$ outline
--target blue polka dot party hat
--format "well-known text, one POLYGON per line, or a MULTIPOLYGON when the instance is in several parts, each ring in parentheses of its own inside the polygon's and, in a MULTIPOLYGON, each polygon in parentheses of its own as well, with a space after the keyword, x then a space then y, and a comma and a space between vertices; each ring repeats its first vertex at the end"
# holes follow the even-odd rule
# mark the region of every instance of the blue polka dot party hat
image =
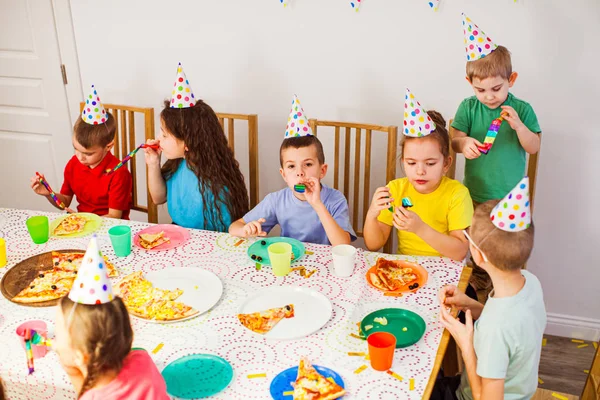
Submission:
POLYGON ((410 137, 421 137, 426 136, 433 132, 436 128, 435 124, 431 119, 424 108, 420 104, 411 91, 407 87, 405 96, 404 115, 403 130, 403 134, 410 137))
POLYGON ((466 49, 466 55, 467 61, 475 61, 485 57, 495 50, 498 46, 468 17, 463 13, 462 15, 463 21, 462 21, 464 37, 464 41, 466 49))
POLYGON ((108 273, 105 261, 99 249, 96 235, 94 235, 90 241, 84 257, 78 271, 77 276, 68 297, 73 301, 82 304, 92 305, 110 302, 113 298, 113 291, 111 283, 108 277, 108 273))
POLYGON ((288 3, 289 5, 289 0, 279 0, 281 4, 285 7, 287 7, 288 3))
POLYGON ((351 6, 354 11, 358 12, 362 2, 362 0, 354 0, 350 1, 350 3, 351 6))
POLYGON ((292 107, 288 119, 285 135, 285 140, 292 137, 309 136, 313 135, 312 129, 309 125, 309 121, 305 114, 303 109, 297 96, 295 95, 293 96, 292 107))
POLYGON ((531 223, 531 215, 529 189, 530 183, 528 177, 524 177, 494 208, 489 216, 496 227, 502 230, 510 232, 517 232, 527 229, 531 223))
POLYGON ((94 85, 92 85, 89 95, 86 98, 86 103, 82 111, 81 117, 83 121, 91 125, 95 125, 105 123, 107 119, 107 114, 105 108, 101 102, 96 89, 94 85))
POLYGON ((189 108, 194 106, 196 102, 195 98, 188 80, 182 67, 181 63, 179 63, 178 66, 176 79, 173 86, 170 108, 189 108))

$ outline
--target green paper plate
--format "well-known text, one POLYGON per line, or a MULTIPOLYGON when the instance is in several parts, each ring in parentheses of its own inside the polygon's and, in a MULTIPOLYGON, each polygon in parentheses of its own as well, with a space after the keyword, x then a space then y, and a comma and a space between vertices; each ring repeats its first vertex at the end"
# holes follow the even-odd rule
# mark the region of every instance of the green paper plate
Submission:
POLYGON ((418 342, 426 331, 426 324, 422 317, 415 313, 406 309, 392 308, 387 308, 372 312, 361 320, 361 330, 365 336, 369 335, 376 332, 387 332, 393 334, 396 338, 396 348, 401 348, 410 346, 418 342), (387 325, 382 325, 373 319, 384 317, 387 319, 387 325), (372 329, 366 330, 364 327, 372 324, 372 329))
POLYGON ((51 221, 49 228, 50 232, 50 236, 60 238, 69 238, 82 237, 90 234, 94 232, 99 229, 102 224, 102 219, 98 215, 90 213, 76 213, 77 215, 86 216, 89 220, 86 224, 83 230, 79 232, 66 235, 56 235, 53 233, 56 228, 62 220, 68 216, 69 214, 59 217, 51 221))
POLYGON ((202 398, 213 396, 226 388, 232 380, 233 376, 233 368, 227 361, 220 357, 208 354, 192 354, 178 359, 169 364, 162 372, 167 388, 167 393, 172 396, 185 399, 202 398))
POLYGON ((247 254, 251 258, 253 262, 265 265, 270 265, 269 255, 267 249, 272 244, 282 242, 289 243, 292 247, 292 251, 294 254, 294 258, 292 262, 296 261, 302 257, 305 253, 305 247, 302 242, 292 238, 280 237, 270 237, 268 238, 260 238, 248 248, 247 254), (258 257, 262 257, 262 261, 252 259, 252 255, 258 257), (263 240, 266 244, 262 245, 263 240))

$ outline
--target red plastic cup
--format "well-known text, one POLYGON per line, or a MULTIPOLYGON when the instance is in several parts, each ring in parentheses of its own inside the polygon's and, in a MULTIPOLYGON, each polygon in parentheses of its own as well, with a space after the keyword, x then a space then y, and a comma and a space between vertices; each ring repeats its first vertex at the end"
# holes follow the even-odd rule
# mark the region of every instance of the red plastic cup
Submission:
POLYGON ((377 332, 368 336, 367 340, 371 366, 374 369, 378 371, 386 371, 390 369, 392 365, 396 343, 396 339, 395 336, 387 332, 377 332))
MULTIPOLYGON (((34 320, 23 323, 16 328, 16 333, 19 337, 23 349, 25 349, 25 330, 28 329, 35 330, 39 334, 47 338, 47 324, 43 321, 38 320, 34 320)), ((32 350, 34 358, 41 358, 45 356, 48 351, 48 347, 44 345, 36 345, 32 344, 32 350)))

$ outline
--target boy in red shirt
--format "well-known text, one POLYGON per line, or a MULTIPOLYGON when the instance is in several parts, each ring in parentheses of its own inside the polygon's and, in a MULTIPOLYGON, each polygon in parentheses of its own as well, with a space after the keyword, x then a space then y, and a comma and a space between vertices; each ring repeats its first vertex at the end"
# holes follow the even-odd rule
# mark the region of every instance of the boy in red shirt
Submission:
MULTIPOLYGON (((81 212, 88 212, 107 217, 129 219, 131 205, 132 185, 132 178, 128 169, 123 167, 108 175, 105 170, 114 168, 120 161, 110 151, 114 145, 114 140, 116 129, 114 117, 106 111, 101 103, 93 84, 90 94, 86 99, 86 105, 81 115, 75 123, 72 141, 75 154, 68 162, 64 171, 64 182, 60 191, 57 196, 68 208, 75 195, 78 203, 77 210, 81 212)), ((58 207, 37 177, 31 177, 31 186, 34 192, 47 198, 50 203, 58 207)))

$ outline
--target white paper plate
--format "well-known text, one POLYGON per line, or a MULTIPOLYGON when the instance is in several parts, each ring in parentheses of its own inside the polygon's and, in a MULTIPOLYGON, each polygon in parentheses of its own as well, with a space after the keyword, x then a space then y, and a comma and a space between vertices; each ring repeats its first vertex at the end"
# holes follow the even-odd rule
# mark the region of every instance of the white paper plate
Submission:
POLYGON ((293 304, 295 317, 281 320, 271 331, 261 336, 271 339, 285 340, 302 338, 316 332, 324 326, 332 316, 332 305, 329 299, 319 292, 309 288, 288 286, 266 288, 258 292, 247 299, 240 307, 239 314, 245 314, 263 311, 272 308, 282 307, 288 304, 293 304))
POLYGON ((198 313, 189 317, 173 321, 162 321, 143 319, 145 321, 159 323, 174 323, 184 321, 198 316, 208 311, 219 302, 223 292, 223 286, 219 277, 210 271, 194 267, 189 267, 185 268, 169 268, 144 274, 145 278, 149 281, 156 287, 163 289, 173 290, 178 288, 185 291, 177 300, 186 304, 198 310, 198 313))

